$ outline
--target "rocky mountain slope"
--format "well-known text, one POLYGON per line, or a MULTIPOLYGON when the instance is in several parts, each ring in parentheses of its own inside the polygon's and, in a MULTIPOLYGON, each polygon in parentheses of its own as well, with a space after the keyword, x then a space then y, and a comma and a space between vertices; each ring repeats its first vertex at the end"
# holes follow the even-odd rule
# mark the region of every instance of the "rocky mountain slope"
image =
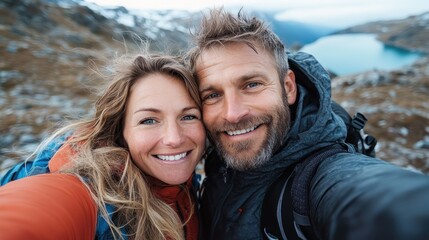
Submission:
POLYGON ((91 86, 99 84, 95 78, 92 69, 94 64, 106 61, 114 55, 136 50, 142 41, 150 42, 150 48, 155 51, 168 49, 171 53, 178 52, 189 44, 188 22, 194 17, 186 12, 171 14, 164 12, 151 13, 148 18, 131 15, 125 8, 105 9, 77 0, 1 0, 0 6, 0 169, 18 160, 24 159, 48 134, 54 128, 66 119, 73 119, 91 112, 92 103, 90 98, 91 86))
MULTIPOLYGON (((128 49, 133 51, 143 39, 152 42, 152 50, 167 50, 177 53, 189 45, 188 29, 196 22, 198 16, 185 12, 149 12, 136 15, 124 8, 104 9, 90 5, 80 0, 1 0, 0 5, 0 170, 18 161, 25 159, 52 130, 66 120, 90 114, 92 110, 91 87, 101 83, 92 75, 91 62, 100 63, 98 59, 105 60, 128 49)), ((379 139, 378 156, 401 165, 429 172, 429 97, 429 60, 425 57, 412 66, 390 72, 373 71, 333 79, 333 97, 351 112, 362 111, 369 119, 368 130, 379 139)), ((367 32, 371 30, 379 35, 381 40, 393 45, 428 53, 429 34, 419 34, 420 29, 406 35, 398 26, 408 29, 419 21, 420 26, 429 26, 428 18, 423 16, 421 21, 417 16, 412 20, 399 20, 395 23, 387 22, 372 23, 367 26, 346 30, 356 32, 367 32)))
POLYGON ((366 127, 367 131, 378 138, 377 157, 411 168, 429 172, 429 58, 423 58, 411 66, 389 72, 375 70, 353 75, 334 78, 332 85, 333 98, 352 113, 361 112, 369 119, 366 127))
MULTIPOLYGON (((388 72, 375 70, 353 75, 334 78, 332 82, 332 91, 333 97, 352 113, 361 112, 368 117, 368 131, 379 139, 377 155, 382 158, 400 165, 429 172, 429 58, 425 56, 412 65, 388 72)), ((418 52, 429 54, 429 12, 419 15, 400 20, 382 21, 364 24, 346 29, 337 33, 376 33, 379 40, 388 45, 418 52)))
POLYGON ((379 40, 388 45, 405 49, 429 54, 429 12, 418 15, 409 17, 405 19, 371 22, 369 23, 351 27, 335 33, 333 34, 346 33, 372 33, 377 34, 379 40))

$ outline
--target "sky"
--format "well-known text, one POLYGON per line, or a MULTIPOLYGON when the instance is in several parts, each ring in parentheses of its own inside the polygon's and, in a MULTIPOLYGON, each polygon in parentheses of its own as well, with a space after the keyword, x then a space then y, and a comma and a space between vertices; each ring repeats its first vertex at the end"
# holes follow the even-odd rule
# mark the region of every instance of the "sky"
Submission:
POLYGON ((209 8, 223 6, 229 9, 238 9, 242 7, 245 11, 249 11, 253 9, 271 11, 276 11, 276 17, 280 20, 291 20, 321 25, 331 27, 345 27, 377 20, 384 20, 399 19, 429 11, 429 0, 409 0, 405 1, 391 0, 296 0, 293 1, 289 0, 222 0, 153 0, 85 0, 103 6, 123 6, 130 10, 160 10, 171 9, 195 11, 202 11, 209 8))

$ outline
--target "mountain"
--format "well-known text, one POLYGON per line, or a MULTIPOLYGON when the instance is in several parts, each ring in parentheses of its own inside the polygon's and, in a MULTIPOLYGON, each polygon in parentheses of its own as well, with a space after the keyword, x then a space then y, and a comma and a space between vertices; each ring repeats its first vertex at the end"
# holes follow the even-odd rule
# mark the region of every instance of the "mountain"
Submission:
MULTIPOLYGON (((200 14, 191 13, 186 11, 144 11, 134 12, 122 7, 108 9, 79 0, 1 0, 0 6, 0 170, 18 161, 25 159, 54 128, 66 121, 90 114, 92 110, 92 87, 104 83, 102 79, 97 78, 94 74, 96 67, 118 54, 141 48, 141 41, 151 42, 150 48, 154 51, 180 52, 189 47, 189 29, 199 22, 200 14)), ((427 102, 429 91, 429 59, 423 58, 417 64, 390 72, 372 71, 333 79, 332 96, 351 112, 362 111, 368 118, 368 130, 379 139, 377 155, 400 165, 429 172, 429 106, 427 102)), ((429 36, 422 27, 412 31, 419 20, 418 16, 411 19, 403 19, 396 22, 379 22, 369 24, 365 27, 347 29, 347 31, 354 32, 374 30, 386 43, 424 52, 428 52, 429 36), (419 34, 420 30, 426 34, 419 34)), ((316 26, 277 21, 270 13, 258 13, 270 22, 273 28, 286 43, 289 48, 306 43, 328 33, 330 29, 320 29, 316 26)))
POLYGON ((372 22, 355 26, 338 31, 331 34, 359 33, 372 33, 377 34, 379 40, 388 46, 392 46, 409 50, 429 54, 429 12, 409 17, 405 19, 372 22))
POLYGON ((277 33, 280 38, 286 45, 289 48, 297 49, 304 45, 311 43, 324 36, 329 34, 334 30, 321 26, 306 24, 298 22, 290 21, 273 21, 273 30, 277 33))
POLYGON ((294 49, 298 49, 307 44, 311 43, 315 41, 319 38, 334 32, 333 28, 322 26, 315 24, 309 24, 293 21, 283 21, 276 19, 272 13, 260 12, 254 15, 259 15, 263 19, 264 19, 270 23, 271 27, 285 44, 287 48, 294 49))

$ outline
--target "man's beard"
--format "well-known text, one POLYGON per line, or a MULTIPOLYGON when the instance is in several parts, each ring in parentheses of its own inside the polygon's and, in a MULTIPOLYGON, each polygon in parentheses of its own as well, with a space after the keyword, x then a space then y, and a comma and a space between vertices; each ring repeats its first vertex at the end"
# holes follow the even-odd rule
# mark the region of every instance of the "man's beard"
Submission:
POLYGON ((274 114, 267 113, 261 116, 248 118, 237 124, 225 123, 222 127, 222 129, 243 129, 249 126, 254 126, 258 123, 264 123, 269 127, 266 135, 259 149, 251 156, 245 156, 248 152, 254 150, 249 148, 252 140, 243 141, 226 146, 221 142, 219 132, 209 128, 209 135, 215 146, 220 156, 222 156, 228 167, 241 171, 257 168, 270 160, 274 152, 282 146, 285 136, 290 128, 290 111, 285 93, 283 93, 283 103, 278 105, 270 111, 274 114), (227 149, 233 149, 233 153, 230 153, 227 149))

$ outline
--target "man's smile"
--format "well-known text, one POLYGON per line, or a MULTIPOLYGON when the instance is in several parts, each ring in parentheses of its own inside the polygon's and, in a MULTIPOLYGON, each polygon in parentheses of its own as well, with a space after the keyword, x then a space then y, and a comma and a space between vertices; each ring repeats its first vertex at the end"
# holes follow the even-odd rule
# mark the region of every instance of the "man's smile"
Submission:
POLYGON ((234 136, 243 134, 248 133, 253 131, 260 126, 254 126, 252 127, 251 127, 244 129, 237 130, 225 131, 226 134, 230 136, 234 136))

